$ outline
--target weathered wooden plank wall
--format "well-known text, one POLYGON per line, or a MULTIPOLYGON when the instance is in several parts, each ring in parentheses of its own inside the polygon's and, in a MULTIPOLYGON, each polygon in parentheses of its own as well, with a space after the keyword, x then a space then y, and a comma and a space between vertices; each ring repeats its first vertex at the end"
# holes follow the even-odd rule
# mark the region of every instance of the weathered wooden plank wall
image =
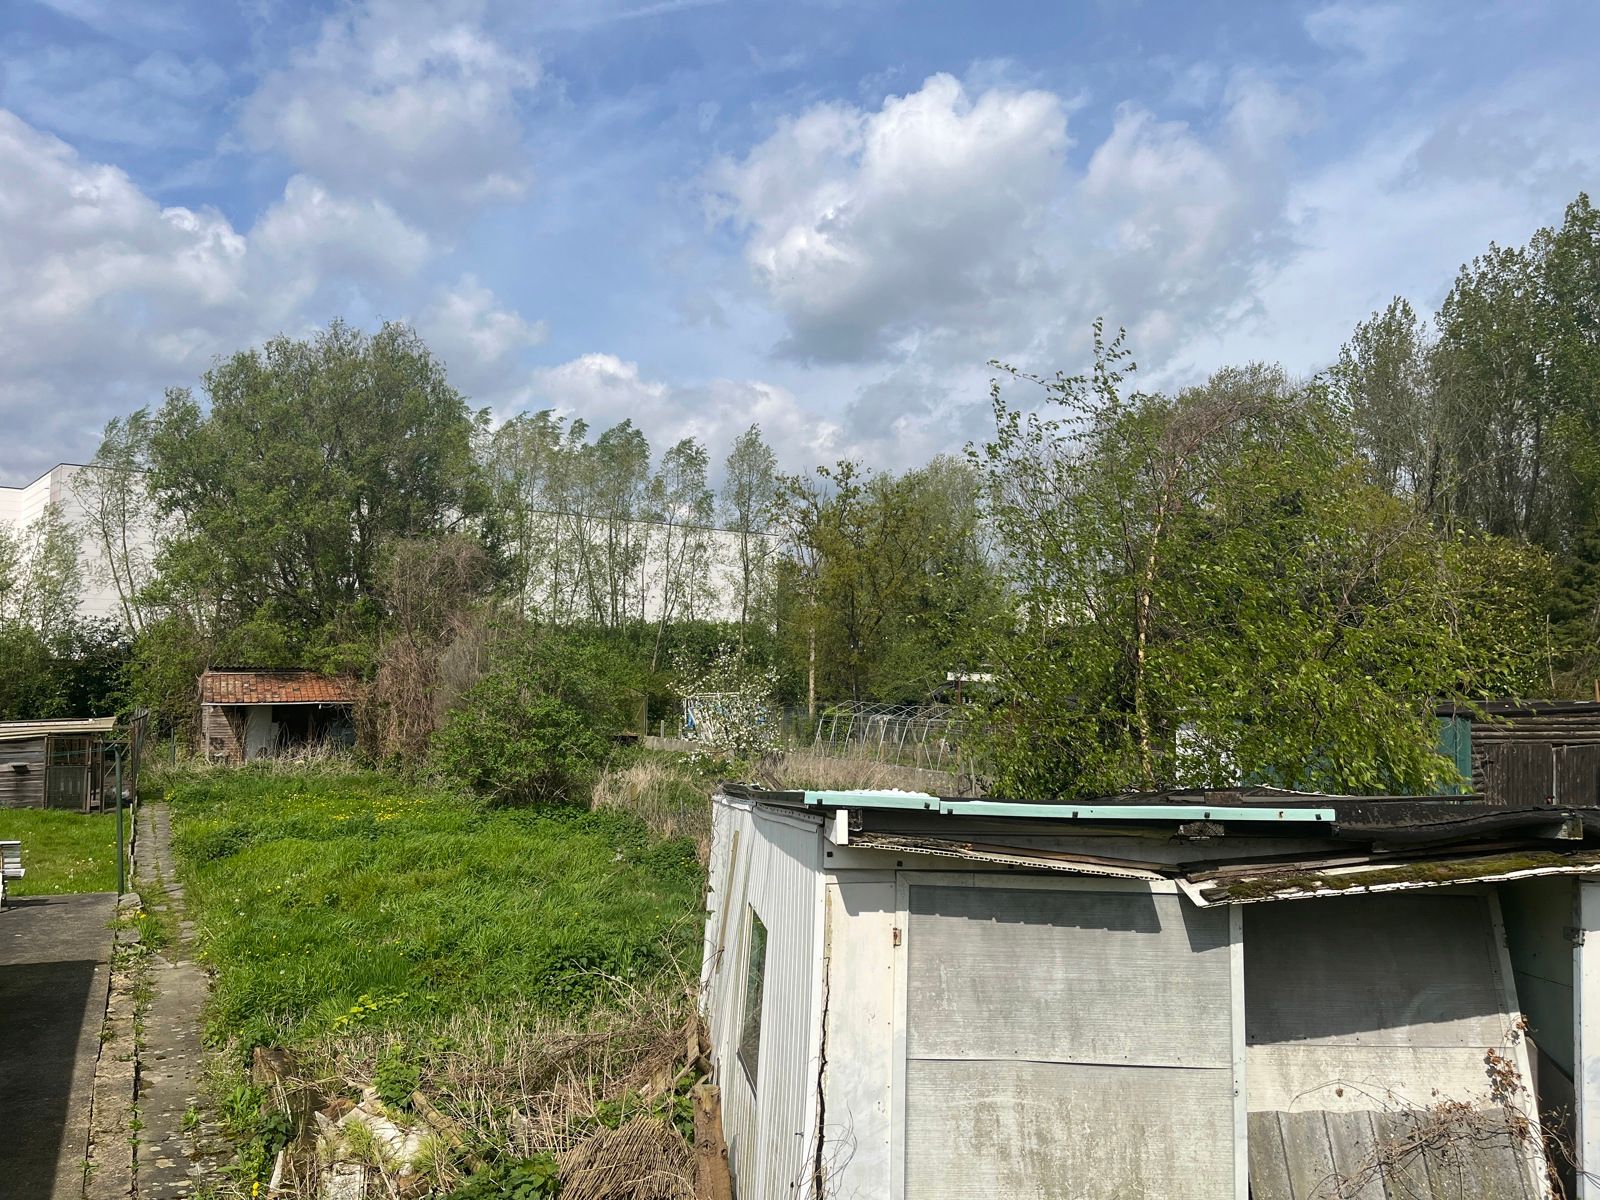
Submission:
POLYGON ((238 762, 243 761, 243 718, 239 709, 221 705, 208 704, 202 706, 201 735, 207 758, 215 761, 238 762))
POLYGON ((1512 805, 1541 804, 1552 801, 1569 804, 1600 804, 1600 714, 1584 710, 1528 713, 1473 721, 1471 755, 1473 788, 1492 801, 1512 805))
POLYGON ((45 797, 45 735, 32 738, 0 741, 0 807, 43 807, 45 797), (27 770, 18 771, 12 764, 22 764, 27 770))

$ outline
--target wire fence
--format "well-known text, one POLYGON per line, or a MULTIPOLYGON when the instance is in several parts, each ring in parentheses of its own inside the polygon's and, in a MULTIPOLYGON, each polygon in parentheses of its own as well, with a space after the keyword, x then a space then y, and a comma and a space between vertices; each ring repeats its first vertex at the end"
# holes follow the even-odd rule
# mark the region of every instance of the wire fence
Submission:
POLYGON ((814 752, 837 756, 859 756, 932 770, 957 771, 970 768, 969 756, 962 745, 971 727, 954 706, 938 704, 910 705, 847 701, 830 704, 819 710, 809 743, 814 752))
MULTIPOLYGON (((813 718, 803 705, 786 707, 773 713, 778 744, 786 750, 833 758, 875 762, 969 776, 981 774, 981 766, 969 739, 975 728, 958 707, 944 704, 904 704, 840 701, 819 705, 813 718)), ((711 724, 718 697, 697 697, 672 719, 661 720, 651 732, 667 738, 693 737, 697 729, 711 724)))

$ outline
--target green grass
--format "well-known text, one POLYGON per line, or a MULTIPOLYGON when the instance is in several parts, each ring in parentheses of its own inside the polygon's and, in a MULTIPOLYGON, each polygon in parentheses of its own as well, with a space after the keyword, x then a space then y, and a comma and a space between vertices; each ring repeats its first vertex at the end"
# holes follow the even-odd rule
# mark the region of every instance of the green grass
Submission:
MULTIPOLYGON (((26 877, 8 884, 7 894, 31 896, 86 892, 115 891, 117 884, 115 814, 41 809, 0 809, 0 840, 20 840, 26 877)), ((125 813, 125 834, 131 834, 132 813, 125 813)))
POLYGON ((270 773, 248 769, 175 780, 167 790, 174 814, 174 844, 203 958, 216 970, 209 1029, 216 1043, 293 1045, 328 1031, 395 1024, 487 1006, 529 1004, 559 1012, 585 1010, 619 989, 648 987, 682 970, 692 976, 699 943, 702 876, 691 841, 654 839, 637 816, 619 812, 493 810, 454 794, 423 790, 377 774, 270 773))

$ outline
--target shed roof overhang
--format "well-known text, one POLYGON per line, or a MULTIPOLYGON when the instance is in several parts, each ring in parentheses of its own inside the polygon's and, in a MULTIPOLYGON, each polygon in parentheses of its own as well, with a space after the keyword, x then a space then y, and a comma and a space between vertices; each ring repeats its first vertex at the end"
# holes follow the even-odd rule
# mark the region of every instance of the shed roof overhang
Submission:
POLYGON ((113 716, 103 717, 52 719, 48 720, 0 722, 0 741, 28 739, 50 734, 81 735, 112 732, 117 724, 117 718, 113 716))
POLYGON ((914 792, 776 792, 725 783, 724 794, 770 807, 824 815, 835 839, 862 850, 924 854, 1026 869, 1174 882, 1200 907, 1276 900, 1322 898, 1557 875, 1600 874, 1600 807, 1542 806, 1511 808, 1473 797, 1357 797, 1293 793, 1261 788, 1139 794, 1065 805, 945 798, 914 792))

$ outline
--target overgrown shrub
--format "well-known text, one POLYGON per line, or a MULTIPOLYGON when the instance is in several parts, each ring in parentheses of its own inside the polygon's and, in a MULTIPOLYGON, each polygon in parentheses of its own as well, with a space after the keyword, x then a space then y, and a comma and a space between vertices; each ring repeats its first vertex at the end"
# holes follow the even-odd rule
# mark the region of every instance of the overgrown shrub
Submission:
POLYGON ((502 632, 491 649, 493 665, 488 674, 468 691, 433 740, 434 762, 446 777, 495 803, 517 805, 582 804, 610 745, 609 734, 622 725, 620 697, 611 656, 599 645, 539 630, 518 628, 502 632))
POLYGON ((450 1193, 450 1200, 544 1200, 558 1196, 561 1189, 559 1170, 554 1157, 548 1154, 541 1154, 532 1158, 500 1164, 491 1169, 475 1174, 450 1193))

